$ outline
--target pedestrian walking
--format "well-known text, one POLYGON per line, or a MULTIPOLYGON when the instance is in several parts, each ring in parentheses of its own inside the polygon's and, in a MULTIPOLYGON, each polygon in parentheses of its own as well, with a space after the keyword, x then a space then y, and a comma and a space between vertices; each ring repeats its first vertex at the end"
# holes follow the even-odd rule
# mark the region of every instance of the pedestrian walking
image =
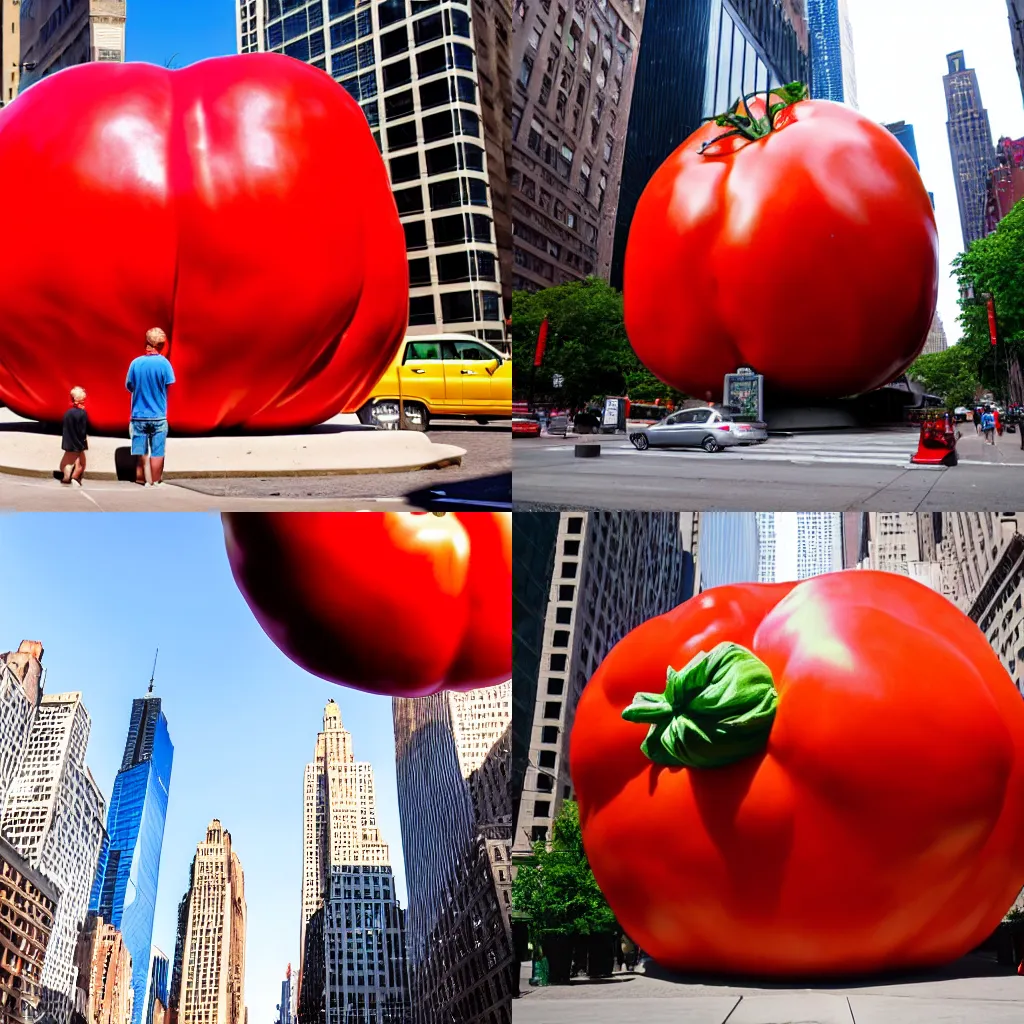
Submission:
POLYGON ((974 409, 973 418, 976 428, 976 432, 980 437, 982 430, 982 425, 983 411, 982 407, 979 406, 974 409))
POLYGON ((133 360, 129 367, 125 385, 131 396, 130 432, 132 453, 136 458, 136 482, 142 486, 161 485, 168 427, 167 420, 167 389, 175 380, 173 369, 162 351, 167 342, 167 336, 161 328, 151 328, 146 335, 145 354, 133 360))
POLYGON ((995 431, 995 417, 993 413, 990 409, 986 409, 983 413, 981 423, 986 443, 994 445, 995 441, 994 437, 995 431))
POLYGON ((639 951, 635 943, 623 932, 620 943, 622 958, 628 972, 633 973, 636 967, 639 951))
POLYGON ((88 447, 88 418, 85 409, 86 393, 83 388, 77 386, 72 388, 69 395, 71 404, 63 417, 62 428, 62 447, 63 453, 60 465, 60 483, 64 485, 73 485, 82 486, 82 480, 86 466, 86 451, 88 447))

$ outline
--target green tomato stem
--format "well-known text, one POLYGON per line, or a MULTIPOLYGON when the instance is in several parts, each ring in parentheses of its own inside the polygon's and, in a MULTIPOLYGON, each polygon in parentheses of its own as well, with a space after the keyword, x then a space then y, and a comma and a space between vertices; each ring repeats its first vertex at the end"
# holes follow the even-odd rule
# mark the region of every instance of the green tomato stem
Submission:
MULTIPOLYGON (((795 82, 788 85, 769 89, 766 93, 766 115, 761 118, 755 118, 739 113, 740 99, 727 113, 704 119, 704 121, 713 121, 720 127, 730 128, 731 130, 703 144, 700 151, 704 155, 708 148, 730 137, 741 136, 750 141, 756 141, 769 135, 775 131, 775 118, 779 112, 789 106, 808 98, 809 94, 808 88, 804 83, 795 82), (782 97, 782 102, 771 104, 772 95, 782 97)), ((744 95, 742 100, 743 106, 750 111, 749 101, 759 94, 755 92, 744 95)))
POLYGON ((707 652, 701 652, 679 671, 668 667, 666 689, 663 694, 637 693, 632 704, 621 713, 628 722, 649 724, 650 728, 640 748, 646 757, 656 764, 672 767, 713 768, 730 764, 762 751, 766 745, 774 722, 778 696, 769 667, 747 649, 735 643, 724 642, 707 652))

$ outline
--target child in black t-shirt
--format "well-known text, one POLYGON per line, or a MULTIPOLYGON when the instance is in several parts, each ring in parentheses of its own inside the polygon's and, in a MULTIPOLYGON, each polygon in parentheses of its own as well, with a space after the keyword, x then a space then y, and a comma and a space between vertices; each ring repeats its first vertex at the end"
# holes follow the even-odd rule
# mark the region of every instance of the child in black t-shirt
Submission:
POLYGON ((60 465, 60 482, 65 485, 80 485, 86 466, 88 419, 85 409, 86 393, 84 389, 76 386, 70 392, 71 406, 64 415, 62 429, 62 448, 64 452, 60 465))

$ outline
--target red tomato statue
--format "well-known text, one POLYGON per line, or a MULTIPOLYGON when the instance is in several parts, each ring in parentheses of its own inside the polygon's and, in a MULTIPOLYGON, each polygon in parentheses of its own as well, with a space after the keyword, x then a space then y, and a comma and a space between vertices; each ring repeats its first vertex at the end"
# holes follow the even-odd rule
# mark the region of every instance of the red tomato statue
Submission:
POLYGON ((25 417, 60 420, 75 384, 88 391, 90 423, 99 430, 124 430, 130 413, 125 378, 130 360, 143 353, 148 328, 163 327, 176 376, 169 403, 170 429, 184 433, 233 428, 279 431, 314 424, 361 405, 394 356, 407 325, 408 275, 404 237, 383 163, 363 113, 345 91, 321 71, 282 55, 260 54, 206 60, 176 72, 146 64, 89 63, 44 78, 0 112, 0 188, 7 196, 3 233, 11 242, 0 278, 0 400, 25 417))
POLYGON ((625 327, 639 359, 663 381, 692 396, 721 395, 724 375, 748 366, 765 377, 766 386, 776 393, 813 398, 853 396, 881 386, 897 378, 923 349, 936 307, 938 272, 937 230, 931 202, 912 159, 889 131, 848 107, 830 102, 805 100, 806 88, 796 84, 773 94, 770 120, 762 97, 749 101, 750 117, 736 110, 698 129, 659 168, 641 196, 631 223, 624 268, 625 327))
POLYGON ((223 519, 228 556, 237 585, 266 634, 292 660, 316 676, 369 692, 408 697, 430 695, 443 689, 466 690, 500 684, 511 677, 511 513, 370 513, 225 513, 223 519))
POLYGON ((788 976, 855 974, 944 964, 966 954, 991 934, 1024 885, 1024 701, 982 631, 945 597, 907 577, 885 572, 845 571, 793 583, 717 587, 640 626, 613 647, 586 687, 577 706, 571 738, 570 771, 579 803, 583 842, 596 879, 626 934, 660 963, 674 970, 788 976))

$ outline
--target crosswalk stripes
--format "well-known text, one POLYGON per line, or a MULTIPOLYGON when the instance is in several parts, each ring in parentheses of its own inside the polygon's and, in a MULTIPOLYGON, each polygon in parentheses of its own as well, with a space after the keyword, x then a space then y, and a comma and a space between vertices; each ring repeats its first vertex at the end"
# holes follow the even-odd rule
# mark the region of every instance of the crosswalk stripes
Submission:
MULTIPOLYGON (((637 452, 628 440, 618 438, 613 441, 602 437, 602 454, 648 459, 704 459, 719 458, 731 460, 773 462, 852 464, 909 467, 911 457, 917 448, 916 436, 898 433, 886 434, 815 435, 772 438, 763 445, 731 448, 712 456, 698 448, 659 449, 637 452)), ((569 452, 571 445, 563 449, 569 452)))

